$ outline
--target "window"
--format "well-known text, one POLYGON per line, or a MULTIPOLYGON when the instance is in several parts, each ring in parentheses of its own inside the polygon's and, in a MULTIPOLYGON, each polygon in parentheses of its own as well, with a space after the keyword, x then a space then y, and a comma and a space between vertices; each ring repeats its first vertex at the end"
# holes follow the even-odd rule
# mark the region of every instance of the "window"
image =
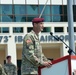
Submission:
MULTIPOLYGON (((76 27, 74 27, 74 32, 76 32, 76 27)), ((67 33, 68 31, 68 26, 67 28, 67 33)))
POLYGON ((33 27, 28 27, 27 30, 27 32, 31 32, 29 31, 33 30, 33 27))
POLYGON ((13 15, 14 13, 14 17, 13 21, 16 22, 26 22, 26 15, 25 17, 26 11, 26 6, 24 5, 14 5, 14 10, 13 15))
POLYGON ((62 9, 62 5, 55 5, 51 6, 51 11, 52 15, 59 15, 63 14, 62 9))
POLYGON ((3 5, 1 6, 2 12, 1 14, 5 14, 3 15, 10 14, 8 15, 12 14, 12 5, 3 5))
POLYGON ((1 33, 9 33, 9 27, 1 27, 0 30, 1 33))
POLYGON ((14 22, 26 22, 26 16, 24 15, 15 15, 13 19, 14 22))
POLYGON ((27 15, 27 20, 28 22, 32 22, 33 18, 38 17, 38 15, 36 16, 34 15, 30 16, 32 15, 28 16, 27 15))
POLYGON ((13 27, 13 33, 23 33, 23 27, 13 27))
MULTIPOLYGON (((47 5, 44 10, 43 15, 50 15, 51 13, 50 7, 52 6, 48 5, 47 5)), ((44 5, 39 5, 39 13, 40 15, 44 7, 44 5)))
POLYGON ((27 5, 27 14, 30 15, 38 15, 38 5, 27 5))
POLYGON ((1 4, 0 6, 0 15, 1 13, 1 4))
POLYGON ((63 14, 64 12, 63 17, 63 21, 66 22, 68 21, 67 17, 68 19, 67 14, 67 5, 64 5, 63 8, 63 14))
POLYGON ((50 32, 51 30, 51 28, 49 27, 44 27, 43 31, 41 32, 50 32))
POLYGON ((76 32, 76 27, 74 27, 74 32, 76 32))
POLYGON ((21 15, 26 14, 26 6, 24 5, 14 5, 14 10, 13 14, 17 15, 21 15))
POLYGON ((63 11, 64 15, 67 15, 67 5, 64 5, 63 7, 63 11))
POLYGON ((73 18, 74 16, 74 22, 76 22, 76 5, 73 5, 73 15, 74 13, 73 18))
MULTIPOLYGON (((0 22, 31 22, 34 17, 39 17, 44 7, 44 5, 34 4, 35 5, 30 4, 32 5, 24 4, 13 4, 15 5, 7 4, 1 4, 0 7, 0 22)), ((51 5, 46 5, 46 6, 43 12, 41 17, 45 19, 45 22, 67 22, 67 5, 53 5, 49 4, 51 5)), ((76 5, 73 5, 73 10, 74 18, 74 22, 76 22, 76 5)))
POLYGON ((11 15, 6 15, 4 16, 5 15, 1 16, 1 21, 4 22, 12 22, 13 20, 13 16, 11 15))
POLYGON ((63 27, 55 27, 54 30, 56 32, 63 32, 63 30, 64 32, 63 27))
POLYGON ((49 22, 52 21, 51 18, 51 16, 47 15, 42 15, 42 19, 43 17, 45 22, 49 22))
POLYGON ((1 16, 0 17, 1 22, 12 22, 13 17, 12 16, 12 5, 1 5, 0 8, 1 9, 0 12, 1 16))
MULTIPOLYGON (((44 27, 43 31, 41 32, 50 32, 51 30, 51 28, 49 27, 44 27)), ((27 32, 31 32, 29 31, 33 30, 33 27, 28 27, 27 30, 27 32)))
POLYGON ((63 16, 59 15, 60 16, 54 16, 56 15, 52 16, 51 17, 51 22, 63 22, 63 16))
POLYGON ((76 22, 76 15, 72 17, 74 18, 74 22, 76 22))
POLYGON ((73 13, 75 17, 76 15, 76 5, 73 5, 73 13))
POLYGON ((63 16, 63 21, 66 22, 68 21, 68 16, 66 15, 63 16))
POLYGON ((52 13, 51 18, 51 22, 63 22, 63 10, 62 5, 52 5, 51 8, 51 15, 52 13))

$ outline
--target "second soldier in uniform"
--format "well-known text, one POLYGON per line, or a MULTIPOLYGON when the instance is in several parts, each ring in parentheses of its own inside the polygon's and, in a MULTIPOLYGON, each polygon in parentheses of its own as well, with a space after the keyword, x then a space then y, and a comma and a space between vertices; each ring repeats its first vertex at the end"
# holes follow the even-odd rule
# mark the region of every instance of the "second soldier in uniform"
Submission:
POLYGON ((23 42, 22 58, 21 72, 22 74, 20 75, 37 75, 38 73, 38 67, 40 66, 44 66, 48 67, 52 64, 51 61, 50 61, 46 58, 42 52, 42 47, 39 40, 39 31, 40 33, 43 29, 44 28, 43 23, 44 19, 42 18, 34 18, 32 21, 33 26, 33 30, 29 33, 25 35, 23 42))
POLYGON ((7 62, 4 66, 4 70, 7 75, 17 75, 17 69, 15 65, 11 62, 11 56, 7 56, 6 59, 7 57, 7 62))

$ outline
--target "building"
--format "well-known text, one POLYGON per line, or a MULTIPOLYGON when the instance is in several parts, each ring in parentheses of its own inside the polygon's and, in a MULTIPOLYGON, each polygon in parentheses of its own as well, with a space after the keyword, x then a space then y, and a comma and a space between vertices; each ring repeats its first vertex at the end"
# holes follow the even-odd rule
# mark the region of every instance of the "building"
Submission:
MULTIPOLYGON (((3 66, 4 64, 4 60, 5 60, 7 55, 11 55, 12 57, 12 62, 17 65, 19 64, 20 65, 21 60, 22 44, 23 36, 32 29, 32 24, 31 22, 34 17, 39 17, 39 15, 40 15, 43 8, 46 2, 46 0, 0 0, 0 62, 3 66)), ((44 24, 45 28, 44 26, 44 30, 41 34, 40 32, 40 39, 43 49, 43 51, 47 58, 56 59, 63 56, 68 55, 68 48, 66 48, 66 46, 60 41, 58 41, 50 35, 50 32, 53 32, 56 37, 58 36, 59 37, 67 44, 68 44, 68 31, 67 14, 67 0, 48 0, 47 4, 42 16, 45 20, 44 24)), ((74 18, 74 25, 75 39, 76 41, 76 13, 75 15, 76 11, 76 7, 74 4, 73 8, 74 18)), ((75 44, 76 46, 76 42, 75 40, 75 44)))

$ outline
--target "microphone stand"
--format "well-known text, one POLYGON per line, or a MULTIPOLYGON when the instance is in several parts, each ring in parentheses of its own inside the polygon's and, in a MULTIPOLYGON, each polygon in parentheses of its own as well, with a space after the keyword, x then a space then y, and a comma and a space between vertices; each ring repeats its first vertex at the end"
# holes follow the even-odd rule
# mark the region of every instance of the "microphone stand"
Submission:
POLYGON ((50 33, 58 42, 60 40, 62 42, 66 45, 66 48, 69 48, 68 52, 70 56, 72 53, 73 52, 76 56, 76 52, 73 51, 62 39, 58 37, 55 37, 51 31, 50 33))

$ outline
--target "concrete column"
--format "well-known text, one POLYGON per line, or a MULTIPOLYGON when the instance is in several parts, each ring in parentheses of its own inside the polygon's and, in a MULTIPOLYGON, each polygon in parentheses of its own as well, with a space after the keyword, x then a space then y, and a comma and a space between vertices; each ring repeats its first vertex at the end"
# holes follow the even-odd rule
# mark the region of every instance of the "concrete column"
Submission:
MULTIPOLYGON (((54 30, 54 26, 51 26, 51 32, 55 33, 54 30)), ((51 23, 51 25, 52 25, 52 24, 51 23)))
POLYGON ((7 46, 7 50, 6 55, 11 55, 12 59, 13 60, 11 60, 13 64, 17 65, 17 61, 16 50, 16 45, 14 40, 14 36, 11 36, 11 37, 8 42, 7 46))
POLYGON ((27 26, 25 26, 24 29, 24 36, 27 32, 27 26))

